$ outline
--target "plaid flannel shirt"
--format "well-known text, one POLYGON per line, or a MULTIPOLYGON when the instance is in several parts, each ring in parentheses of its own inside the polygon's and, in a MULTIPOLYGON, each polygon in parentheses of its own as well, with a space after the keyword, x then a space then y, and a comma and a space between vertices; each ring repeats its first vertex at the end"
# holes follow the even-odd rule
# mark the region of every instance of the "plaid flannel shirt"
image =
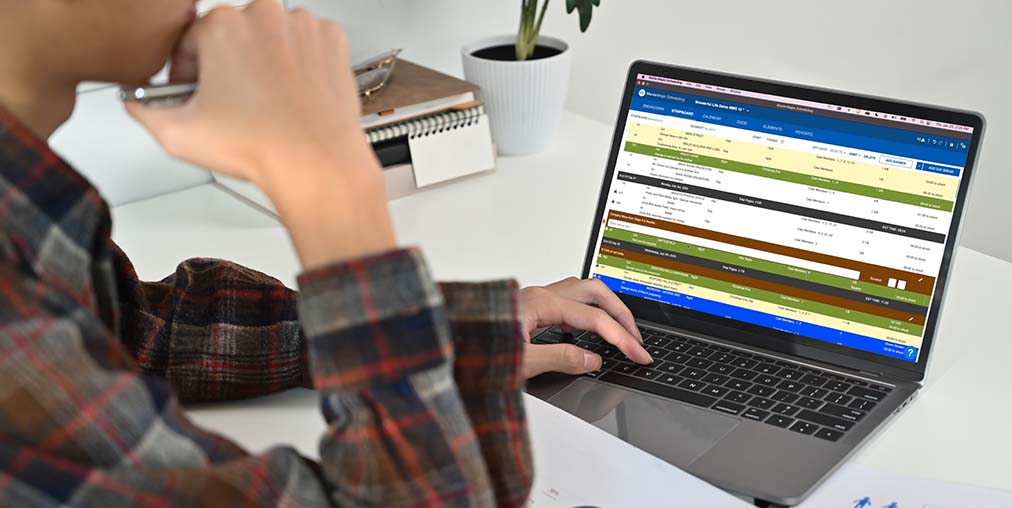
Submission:
POLYGON ((336 506, 340 507, 519 506, 525 502, 532 478, 520 369, 523 341, 518 318, 518 291, 514 282, 434 285, 418 252, 402 250, 312 271, 300 277, 301 296, 270 277, 227 262, 203 259, 184 262, 173 275, 158 283, 140 283, 127 257, 111 242, 109 210, 94 188, 14 119, 0 109, 0 507, 55 507, 336 506), (320 463, 309 461, 285 446, 252 456, 224 437, 195 427, 181 410, 181 402, 230 400, 261 395, 299 386, 316 387, 328 428, 320 440, 320 463))

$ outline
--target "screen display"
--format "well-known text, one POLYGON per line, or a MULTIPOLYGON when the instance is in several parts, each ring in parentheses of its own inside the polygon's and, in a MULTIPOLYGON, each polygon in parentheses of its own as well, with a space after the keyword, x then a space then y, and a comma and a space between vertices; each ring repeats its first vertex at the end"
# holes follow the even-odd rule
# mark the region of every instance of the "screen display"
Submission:
POLYGON ((591 274, 617 292, 911 362, 918 359, 973 132, 973 128, 641 74, 637 78, 595 248, 591 274))

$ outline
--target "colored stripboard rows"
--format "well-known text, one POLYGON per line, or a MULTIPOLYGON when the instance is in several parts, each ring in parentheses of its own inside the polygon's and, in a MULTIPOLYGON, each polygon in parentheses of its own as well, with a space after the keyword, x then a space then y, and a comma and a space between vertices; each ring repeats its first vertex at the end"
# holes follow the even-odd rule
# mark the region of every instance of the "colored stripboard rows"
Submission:
POLYGON ((834 288, 861 296, 865 300, 878 299, 910 304, 926 308, 931 298, 927 295, 847 278, 833 274, 806 269, 796 266, 769 261, 752 256, 747 256, 636 232, 606 226, 604 233, 605 238, 653 248, 686 256, 696 257, 734 267, 753 270, 823 286, 822 290, 830 290, 834 288))
POLYGON ((683 263, 676 263, 619 249, 602 247, 598 260, 599 264, 671 281, 684 283, 720 292, 784 306, 866 325, 884 330, 891 330, 920 338, 923 329, 924 318, 916 314, 879 308, 836 297, 801 291, 789 286, 784 286, 683 263))
POLYGON ((876 187, 836 179, 784 170, 772 167, 752 164, 716 157, 691 153, 673 149, 631 142, 626 142, 625 151, 633 153, 693 164, 706 167, 745 174, 858 195, 937 210, 952 212, 954 202, 943 199, 918 195, 880 187, 876 187))
MULTIPOLYGON (((718 134, 697 130, 687 130, 669 125, 664 126, 633 121, 629 127, 626 141, 697 154, 731 159, 754 165, 785 167, 795 172, 906 192, 918 195, 953 201, 958 193, 959 178, 951 175, 942 175, 915 170, 916 161, 867 152, 857 152, 839 147, 821 146, 799 140, 782 140, 785 144, 776 143, 763 134, 727 129, 718 134)), ((682 120, 687 126, 693 123, 682 120)))
POLYGON ((854 280, 890 290, 890 281, 906 280, 905 290, 887 293, 897 300, 918 304, 924 304, 924 299, 906 295, 911 293, 921 295, 927 298, 931 295, 934 287, 935 279, 929 276, 816 252, 772 243, 690 226, 645 216, 611 210, 608 215, 608 221, 617 221, 653 229, 659 232, 670 232, 756 250, 847 269, 857 272, 857 276, 854 280))

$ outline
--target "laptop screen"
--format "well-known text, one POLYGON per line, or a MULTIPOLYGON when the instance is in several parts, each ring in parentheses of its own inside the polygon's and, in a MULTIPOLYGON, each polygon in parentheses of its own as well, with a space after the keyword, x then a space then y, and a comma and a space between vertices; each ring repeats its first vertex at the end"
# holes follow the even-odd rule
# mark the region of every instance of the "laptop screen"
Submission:
POLYGON ((617 292, 910 362, 918 360, 958 192, 973 133, 970 127, 640 74, 627 116, 590 273, 617 292))

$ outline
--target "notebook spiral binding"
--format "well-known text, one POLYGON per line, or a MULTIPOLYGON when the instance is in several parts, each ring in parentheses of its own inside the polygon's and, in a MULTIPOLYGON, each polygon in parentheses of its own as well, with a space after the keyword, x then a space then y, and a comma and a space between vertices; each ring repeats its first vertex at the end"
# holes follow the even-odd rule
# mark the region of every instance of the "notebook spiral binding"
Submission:
POLYGON ((485 114, 483 106, 479 106, 457 111, 449 111, 372 129, 366 131, 366 136, 369 143, 374 144, 397 138, 407 137, 411 139, 433 135, 446 131, 471 126, 485 114))

